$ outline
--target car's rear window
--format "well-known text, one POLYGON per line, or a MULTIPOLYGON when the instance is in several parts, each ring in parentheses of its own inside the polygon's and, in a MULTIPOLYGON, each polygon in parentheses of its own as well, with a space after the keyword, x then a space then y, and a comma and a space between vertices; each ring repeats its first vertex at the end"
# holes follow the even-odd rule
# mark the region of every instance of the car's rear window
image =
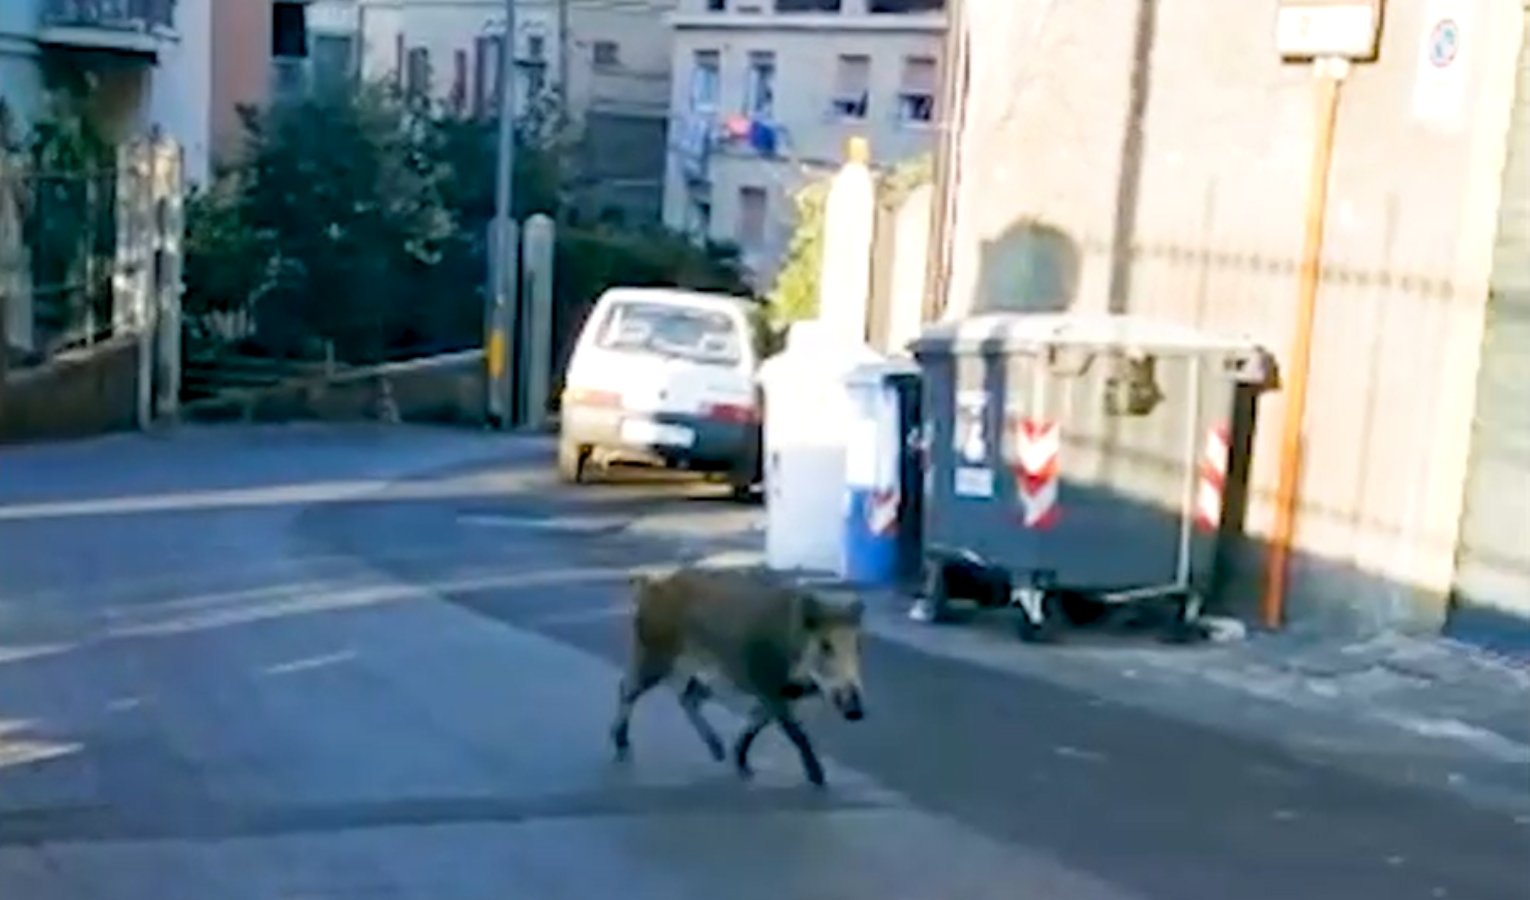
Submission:
POLYGON ((738 364, 741 358, 741 337, 734 318, 722 312, 688 305, 646 301, 621 301, 613 304, 598 336, 597 344, 604 349, 652 353, 704 363, 730 366, 738 364))

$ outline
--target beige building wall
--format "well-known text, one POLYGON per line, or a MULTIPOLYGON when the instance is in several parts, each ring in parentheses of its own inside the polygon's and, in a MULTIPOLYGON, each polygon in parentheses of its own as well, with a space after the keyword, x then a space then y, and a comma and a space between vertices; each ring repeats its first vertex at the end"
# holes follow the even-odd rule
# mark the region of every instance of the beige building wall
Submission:
MULTIPOLYGON (((971 91, 960 149, 949 312, 1034 301, 1009 258, 1022 243, 1025 223, 1038 220, 1066 234, 1081 258, 1072 309, 1110 308, 1114 257, 1117 296, 1127 310, 1254 336, 1284 361, 1293 327, 1306 186, 1314 134, 1314 83, 1308 66, 1281 64, 1273 45, 1276 0, 1069 0, 970 0, 971 91), (1151 10, 1146 102, 1136 158, 1124 160, 1138 8, 1151 10)), ((1378 62, 1358 65, 1342 89, 1314 354, 1292 600, 1297 619, 1340 618, 1363 625, 1439 625, 1453 566, 1484 310, 1523 12, 1523 0, 1389 0, 1378 62), (1459 86, 1434 78, 1420 48, 1429 23, 1446 12, 1463 23, 1459 86)), ((1276 392, 1262 402, 1247 526, 1255 538, 1269 534, 1284 396, 1276 392)), ((1244 557, 1231 600, 1247 606, 1256 601, 1264 554, 1244 557)))
POLYGON ((244 132, 238 110, 240 106, 262 106, 268 100, 271 74, 271 0, 208 0, 211 4, 211 105, 212 155, 215 160, 227 159, 241 150, 244 132))
POLYGON ((569 0, 567 49, 568 55, 568 102, 572 114, 582 117, 587 111, 607 111, 666 117, 671 88, 672 29, 669 18, 678 0, 627 0, 618 4, 607 0, 569 0), (601 43, 616 50, 616 65, 609 65, 597 57, 601 43))
POLYGON ((760 13, 734 11, 706 12, 704 0, 683 0, 675 17, 671 111, 670 169, 666 185, 665 220, 671 227, 693 231, 698 223, 694 200, 708 199, 712 208, 707 233, 716 240, 735 241, 740 237, 742 190, 764 190, 767 210, 763 239, 742 248, 760 286, 767 286, 780 263, 795 223, 793 194, 810 179, 829 173, 842 162, 846 140, 858 135, 869 139, 874 164, 887 165, 934 150, 934 125, 899 121, 897 101, 906 57, 940 58, 942 15, 870 15, 859 0, 849 0, 840 14, 773 14, 765 2, 760 13), (775 119, 782 135, 777 159, 764 158, 744 145, 718 145, 710 157, 710 189, 699 193, 687 185, 681 166, 681 147, 692 116, 691 81, 697 51, 717 51, 721 59, 721 79, 717 109, 708 117, 716 124, 744 109, 750 52, 774 52, 776 62, 775 119), (851 121, 835 115, 831 107, 840 55, 865 55, 871 58, 868 111, 864 119, 851 121))

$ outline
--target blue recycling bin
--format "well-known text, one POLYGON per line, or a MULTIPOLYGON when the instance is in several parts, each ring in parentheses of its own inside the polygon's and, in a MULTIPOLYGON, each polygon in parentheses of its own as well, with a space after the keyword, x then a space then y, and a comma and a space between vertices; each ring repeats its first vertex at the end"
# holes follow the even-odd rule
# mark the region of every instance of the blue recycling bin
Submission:
POLYGON ((857 366, 845 379, 853 419, 848 429, 845 451, 845 493, 843 507, 843 557, 840 576, 845 582, 868 587, 890 587, 919 577, 922 557, 922 471, 918 443, 913 438, 920 423, 920 372, 915 365, 892 360, 857 366))

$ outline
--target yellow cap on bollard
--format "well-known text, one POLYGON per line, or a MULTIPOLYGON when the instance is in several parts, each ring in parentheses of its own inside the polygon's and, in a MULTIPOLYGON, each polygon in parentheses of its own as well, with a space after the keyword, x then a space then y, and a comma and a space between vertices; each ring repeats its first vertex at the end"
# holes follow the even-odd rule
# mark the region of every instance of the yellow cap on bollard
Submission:
POLYGON ((857 135, 849 138, 846 143, 846 159, 848 163, 868 164, 870 160, 870 149, 869 142, 865 137, 857 135))

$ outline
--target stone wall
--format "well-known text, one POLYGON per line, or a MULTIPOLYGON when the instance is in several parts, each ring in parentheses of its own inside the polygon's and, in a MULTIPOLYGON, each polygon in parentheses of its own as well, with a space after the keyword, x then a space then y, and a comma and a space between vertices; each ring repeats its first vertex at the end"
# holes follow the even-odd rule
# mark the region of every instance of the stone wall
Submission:
POLYGON ((483 352, 477 350, 428 359, 382 366, 359 372, 347 372, 329 379, 315 379, 255 391, 234 393, 186 406, 183 415, 197 421, 235 420, 240 421, 398 421, 479 426, 486 420, 483 352))
POLYGON ((133 428, 136 424, 137 341, 130 335, 58 357, 39 367, 8 371, 0 388, 0 442, 17 442, 80 437, 133 428))

